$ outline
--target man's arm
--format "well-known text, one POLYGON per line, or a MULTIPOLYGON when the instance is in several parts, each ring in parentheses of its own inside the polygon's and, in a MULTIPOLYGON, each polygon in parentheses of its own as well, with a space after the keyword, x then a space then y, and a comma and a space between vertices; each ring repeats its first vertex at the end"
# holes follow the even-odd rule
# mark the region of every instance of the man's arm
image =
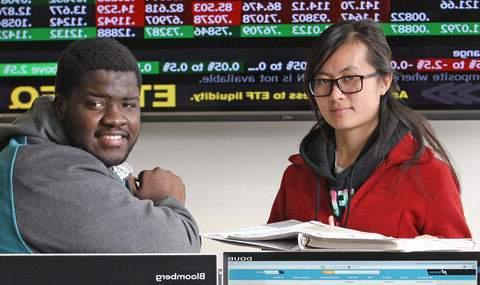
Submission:
POLYGON ((17 212, 17 220, 21 235, 34 251, 45 252, 197 252, 201 249, 198 226, 188 211, 175 197, 168 197, 154 202, 148 199, 142 200, 135 197, 112 175, 102 163, 92 156, 78 149, 67 147, 55 147, 50 149, 36 145, 19 152, 14 177, 15 204, 17 212))

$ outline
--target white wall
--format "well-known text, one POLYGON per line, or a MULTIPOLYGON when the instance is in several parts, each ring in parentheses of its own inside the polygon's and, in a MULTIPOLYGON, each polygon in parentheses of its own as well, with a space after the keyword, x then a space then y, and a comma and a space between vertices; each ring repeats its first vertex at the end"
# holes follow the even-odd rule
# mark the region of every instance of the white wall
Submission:
MULTIPOLYGON (((196 218, 202 232, 222 231, 228 229, 258 225, 266 222, 272 202, 277 191, 283 171, 288 164, 289 155, 297 152, 301 138, 307 133, 313 122, 192 122, 188 123, 142 123, 142 132, 136 146, 129 159, 137 172, 143 169, 148 169, 158 166, 172 171, 182 177, 187 189, 187 206, 196 218)), ((466 216, 474 237, 480 238, 480 213, 477 209, 479 195, 477 191, 480 156, 480 121, 432 121, 437 133, 449 150, 456 164, 463 186, 462 195, 466 216)), ((239 251, 247 248, 225 245, 217 242, 204 239, 202 253, 219 253, 223 251, 239 251)))

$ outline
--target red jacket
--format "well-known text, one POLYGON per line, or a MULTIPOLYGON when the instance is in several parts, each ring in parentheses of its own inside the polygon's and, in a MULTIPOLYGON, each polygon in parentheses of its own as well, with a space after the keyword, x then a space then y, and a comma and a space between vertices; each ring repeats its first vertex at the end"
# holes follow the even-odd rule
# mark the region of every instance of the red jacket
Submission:
MULTIPOLYGON (((472 237, 465 220, 458 187, 447 165, 436 157, 429 147, 422 155, 418 164, 405 170, 401 170, 401 165, 412 157, 416 147, 412 135, 406 135, 390 152, 384 162, 376 169, 372 173, 351 199, 349 209, 344 212, 340 222, 345 227, 368 232, 374 232, 393 237, 409 238, 425 234, 448 238, 455 238, 472 237)), ((281 185, 271 210, 269 223, 292 219, 303 221, 314 220, 317 196, 317 184, 320 183, 320 192, 318 196, 318 220, 324 223, 328 223, 328 218, 331 214, 330 198, 325 179, 316 177, 314 173, 306 166, 301 156, 297 154, 290 157, 291 164, 284 173, 281 185)))

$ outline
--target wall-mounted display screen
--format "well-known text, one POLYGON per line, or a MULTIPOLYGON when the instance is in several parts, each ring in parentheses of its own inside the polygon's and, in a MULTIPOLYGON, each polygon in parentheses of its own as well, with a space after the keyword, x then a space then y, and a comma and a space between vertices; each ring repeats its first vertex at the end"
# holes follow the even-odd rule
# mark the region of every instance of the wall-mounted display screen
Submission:
POLYGON ((474 118, 480 114, 480 0, 440 0, 376 1, 370 0, 272 1, 126 0, 0 0, 0 112, 4 117, 26 111, 37 96, 54 94, 54 80, 57 60, 62 50, 73 40, 95 37, 115 37, 130 48, 138 58, 143 77, 141 103, 145 120, 216 120, 309 119, 313 118, 307 98, 301 89, 306 55, 314 39, 331 24, 340 20, 370 18, 379 21, 393 49, 394 58, 390 65, 399 73, 400 91, 396 97, 415 109, 430 113, 439 118, 474 118))

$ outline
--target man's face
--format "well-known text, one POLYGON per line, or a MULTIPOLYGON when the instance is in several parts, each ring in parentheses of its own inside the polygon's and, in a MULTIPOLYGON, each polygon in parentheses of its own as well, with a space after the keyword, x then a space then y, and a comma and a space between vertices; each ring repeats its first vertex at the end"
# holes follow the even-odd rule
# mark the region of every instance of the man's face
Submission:
POLYGON ((120 164, 126 160, 139 135, 140 123, 139 89, 136 77, 134 72, 119 72, 99 70, 86 73, 78 86, 73 89, 69 98, 58 97, 55 102, 57 113, 65 128, 66 133, 71 145, 82 149, 90 153, 99 159, 108 167, 120 164))

